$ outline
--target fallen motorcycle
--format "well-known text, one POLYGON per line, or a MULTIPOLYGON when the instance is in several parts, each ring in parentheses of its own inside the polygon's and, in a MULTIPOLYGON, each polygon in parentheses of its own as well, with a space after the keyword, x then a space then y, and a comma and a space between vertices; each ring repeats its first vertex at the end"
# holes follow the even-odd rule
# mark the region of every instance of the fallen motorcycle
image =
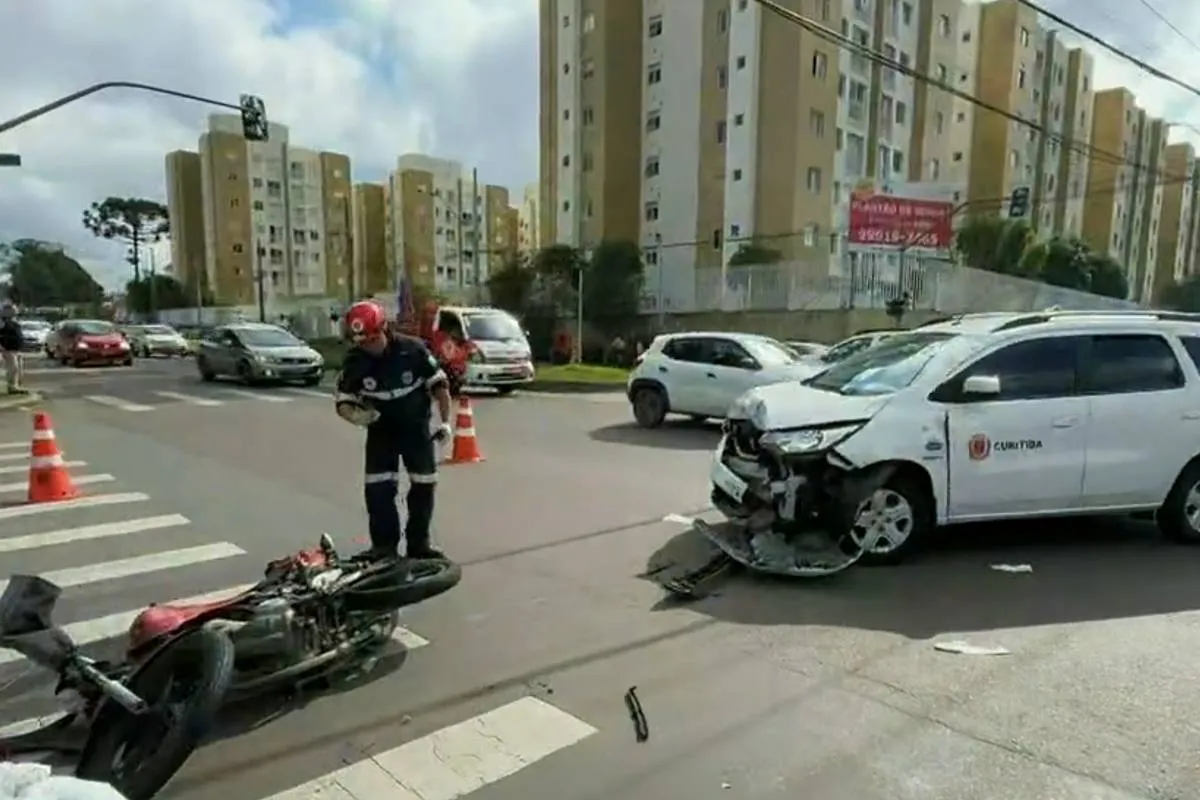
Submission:
POLYGON ((129 632, 127 660, 137 665, 183 631, 198 629, 218 631, 232 640, 235 650, 233 676, 226 699, 235 700, 269 692, 292 690, 339 673, 359 671, 376 657, 398 627, 399 610, 446 592, 461 581, 461 567, 449 561, 396 559, 373 562, 362 557, 340 558, 329 535, 322 535, 319 546, 270 563, 261 582, 241 594, 214 602, 185 605, 155 605, 143 610, 133 622, 129 632))
POLYGON ((12 649, 60 676, 55 693, 68 709, 65 714, 39 730, 0 740, 0 757, 49 750, 77 754, 76 777, 108 783, 129 800, 149 800, 166 784, 192 753, 210 727, 233 677, 234 645, 222 631, 201 627, 182 630, 147 650, 138 664, 115 666, 84 656, 62 630, 55 627, 50 617, 62 590, 40 577, 13 575, 0 599, 0 647, 12 649), (80 743, 68 733, 84 722, 84 738, 80 743))

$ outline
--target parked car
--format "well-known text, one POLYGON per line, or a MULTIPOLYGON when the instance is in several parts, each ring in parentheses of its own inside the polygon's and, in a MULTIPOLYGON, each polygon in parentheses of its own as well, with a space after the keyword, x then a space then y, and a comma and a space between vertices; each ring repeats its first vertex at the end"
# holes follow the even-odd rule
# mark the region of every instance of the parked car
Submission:
POLYGON ((133 360, 133 355, 128 341, 113 323, 101 320, 74 319, 61 322, 47 340, 46 348, 49 355, 67 365, 79 367, 89 364, 118 364, 131 367, 133 360))
POLYGON ((723 418, 734 401, 750 389, 783 381, 794 381, 814 375, 823 368, 800 359, 781 342, 762 335, 724 332, 696 332, 661 335, 655 338, 639 360, 627 383, 627 393, 636 423, 645 428, 659 427, 668 413, 684 414, 697 419, 723 418))
POLYGON ((822 356, 829 351, 830 347, 816 342, 792 340, 789 340, 782 343, 795 353, 798 358, 813 358, 822 356))
POLYGON ((18 323, 21 329, 22 343, 22 349, 32 351, 40 351, 44 349, 47 338, 52 328, 48 322, 38 319, 19 319, 18 323))
POLYGON ((804 357, 808 361, 818 364, 823 368, 840 362, 853 355, 876 346, 890 337, 903 332, 902 330, 879 330, 858 333, 844 339, 828 348, 822 353, 804 357))
POLYGON ((126 326, 125 333, 135 354, 148 358, 156 356, 186 356, 191 354, 191 349, 185 338, 170 326, 159 324, 126 326))
POLYGON ((319 384, 323 375, 324 365, 322 356, 303 341, 279 326, 260 323, 235 323, 214 328, 200 343, 196 356, 199 374, 203 381, 212 381, 220 377, 233 377, 249 385, 268 382, 300 382, 311 387, 319 384))

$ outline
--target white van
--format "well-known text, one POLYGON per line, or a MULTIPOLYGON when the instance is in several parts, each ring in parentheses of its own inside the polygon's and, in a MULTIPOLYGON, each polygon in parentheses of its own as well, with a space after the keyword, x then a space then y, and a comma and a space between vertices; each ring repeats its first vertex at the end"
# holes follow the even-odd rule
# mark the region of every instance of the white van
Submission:
POLYGON ((443 306, 439 308, 435 323, 435 329, 451 332, 460 331, 468 343, 470 354, 465 380, 466 387, 493 387, 502 394, 508 394, 521 385, 532 382, 535 375, 531 350, 526 334, 518 320, 508 312, 490 307, 443 306))

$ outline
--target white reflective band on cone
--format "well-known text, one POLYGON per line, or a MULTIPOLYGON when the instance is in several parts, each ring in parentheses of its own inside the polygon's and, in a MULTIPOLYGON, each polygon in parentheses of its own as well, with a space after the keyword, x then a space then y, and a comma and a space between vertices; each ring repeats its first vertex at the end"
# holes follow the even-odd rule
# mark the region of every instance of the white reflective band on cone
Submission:
POLYGON ((49 456, 39 456, 31 457, 30 466, 35 469, 45 469, 65 466, 61 453, 49 456))
POLYGON ((55 435, 52 428, 47 430, 34 430, 32 439, 36 441, 55 440, 55 435))
POLYGON ((475 436, 475 431, 473 427, 464 427, 456 429, 455 433, 456 437, 460 436, 464 437, 468 436, 473 437, 475 436))

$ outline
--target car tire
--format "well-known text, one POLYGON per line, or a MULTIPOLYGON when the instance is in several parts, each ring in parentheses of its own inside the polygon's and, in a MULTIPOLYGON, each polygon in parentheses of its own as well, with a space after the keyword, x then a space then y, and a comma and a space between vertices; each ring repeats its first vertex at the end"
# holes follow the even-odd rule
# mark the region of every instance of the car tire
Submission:
POLYGON ((316 376, 318 377, 305 378, 302 382, 303 385, 307 387, 314 387, 319 385, 321 381, 321 376, 316 376))
POLYGON ((924 544, 935 525, 933 500, 927 488, 920 481, 910 474, 900 471, 887 481, 878 491, 887 492, 908 506, 910 517, 910 526, 907 536, 898 545, 875 551, 864 552, 858 563, 868 566, 888 566, 897 565, 911 556, 924 544))
POLYGON ((661 426, 668 410, 668 405, 666 393, 661 387, 653 386, 643 386, 635 389, 631 398, 631 402, 634 418, 638 425, 643 428, 652 429, 661 426))
POLYGON ((207 382, 212 382, 217 378, 216 373, 211 370, 204 358, 197 358, 197 364, 198 370, 202 381, 207 382))
POLYGON ((247 363, 243 361, 238 364, 237 369, 237 377, 242 383, 248 387, 254 386, 257 382, 253 376, 252 370, 247 363))
POLYGON ((1194 461, 1184 467, 1155 516, 1156 525, 1165 538, 1176 543, 1195 545, 1200 544, 1200 473, 1200 461, 1194 461))

